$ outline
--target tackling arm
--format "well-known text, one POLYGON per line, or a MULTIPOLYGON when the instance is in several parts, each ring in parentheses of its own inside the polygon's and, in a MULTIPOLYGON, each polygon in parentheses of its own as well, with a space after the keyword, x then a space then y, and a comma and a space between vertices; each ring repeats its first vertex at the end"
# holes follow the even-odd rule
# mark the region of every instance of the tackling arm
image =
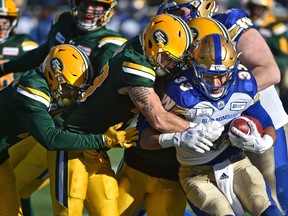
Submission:
POLYGON ((128 90, 128 93, 132 101, 135 105, 146 118, 150 124, 152 128, 162 133, 173 132, 180 132, 186 130, 189 126, 189 122, 173 114, 166 111, 162 105, 160 100, 153 88, 143 87, 133 87, 128 90))

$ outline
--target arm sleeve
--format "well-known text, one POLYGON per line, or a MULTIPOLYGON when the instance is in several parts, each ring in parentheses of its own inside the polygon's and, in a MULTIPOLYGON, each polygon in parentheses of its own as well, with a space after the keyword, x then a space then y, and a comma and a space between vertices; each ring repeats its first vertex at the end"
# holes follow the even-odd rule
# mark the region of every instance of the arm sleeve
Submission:
POLYGON ((35 68, 39 66, 44 60, 46 56, 49 52, 49 47, 47 43, 45 43, 43 44, 37 48, 27 52, 20 57, 15 59, 11 60, 3 65, 3 68, 5 72, 5 74, 7 74, 11 72, 15 73, 20 72, 27 71, 35 68))

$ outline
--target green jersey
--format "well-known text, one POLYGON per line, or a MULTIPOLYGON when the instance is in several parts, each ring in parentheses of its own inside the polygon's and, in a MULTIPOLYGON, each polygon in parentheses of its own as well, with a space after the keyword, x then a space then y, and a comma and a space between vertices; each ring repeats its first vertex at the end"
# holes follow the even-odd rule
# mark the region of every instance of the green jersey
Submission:
POLYGON ((73 17, 70 12, 65 12, 57 16, 49 32, 48 36, 47 41, 36 49, 32 51, 13 61, 9 62, 4 66, 5 72, 10 71, 16 72, 30 70, 39 66, 43 61, 49 52, 52 47, 56 45, 67 43, 75 45, 83 49, 89 57, 91 61, 94 68, 94 73, 97 74, 108 60, 112 56, 116 49, 126 41, 120 34, 114 31, 108 29, 104 26, 94 31, 82 31, 77 28, 73 17))
MULTIPOLYGON (((0 64, 2 64, 9 61, 22 55, 26 52, 36 48, 38 47, 38 43, 33 40, 32 39, 29 35, 23 34, 13 34, 8 37, 8 38, 1 42, 0 43, 0 64)), ((13 79, 18 77, 20 75, 19 73, 15 74, 10 73, 0 78, 0 89, 6 86, 11 83, 13 79)), ((12 71, 7 71, 10 72, 14 72, 12 71)))
POLYGON ((146 59, 142 52, 142 49, 140 45, 139 38, 135 37, 122 46, 103 68, 99 76, 94 81, 93 86, 88 89, 77 108, 73 111, 65 121, 63 126, 70 130, 81 131, 87 133, 101 133, 107 130, 109 126, 119 122, 127 123, 135 114, 135 106, 128 95, 127 90, 128 87, 139 86, 149 87, 153 88, 156 76, 152 66, 146 59))
POLYGON ((42 145, 49 150, 56 150, 93 149, 101 149, 105 147, 105 143, 102 135, 86 134, 77 134, 59 130, 55 125, 52 117, 49 113, 53 101, 48 84, 43 74, 37 68, 36 70, 25 72, 20 78, 15 80, 7 87, 0 91, 0 111, 3 124, 0 125, 0 156, 3 151, 27 136, 31 135, 42 145))

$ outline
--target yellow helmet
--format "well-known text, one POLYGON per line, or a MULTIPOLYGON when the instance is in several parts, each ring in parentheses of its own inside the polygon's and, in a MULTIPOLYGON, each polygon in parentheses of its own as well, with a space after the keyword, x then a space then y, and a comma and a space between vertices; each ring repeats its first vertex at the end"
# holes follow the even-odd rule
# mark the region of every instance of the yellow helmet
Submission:
POLYGON ((189 26, 192 33, 193 38, 194 42, 199 41, 205 36, 211 34, 220 34, 224 36, 227 40, 230 40, 229 32, 223 24, 217 20, 211 18, 201 17, 197 17, 187 22, 188 26, 189 26))
POLYGON ((229 90, 234 84, 237 73, 238 67, 239 62, 237 58, 237 53, 231 41, 227 39, 221 34, 210 34, 201 39, 193 54, 193 61, 195 88, 205 96, 212 100, 217 100, 221 98, 227 94, 229 90), (219 86, 215 86, 211 80, 214 76, 225 77, 226 81, 219 86), (214 89, 219 89, 217 94, 212 93, 214 89))
POLYGON ((118 4, 116 0, 71 0, 71 4, 72 14, 75 17, 77 25, 81 30, 88 31, 94 30, 98 28, 107 24, 110 20, 113 15, 114 11, 114 7, 118 4), (95 15, 101 15, 101 17, 96 20, 92 23, 87 23, 80 18, 79 16, 79 12, 84 12, 86 13, 90 11, 88 11, 87 7, 79 7, 81 1, 86 2, 94 3, 98 3, 104 6, 104 10, 105 11, 101 12, 97 10, 89 12, 92 13, 95 17, 95 15))
POLYGON ((173 73, 169 70, 169 66, 181 63, 183 63, 189 55, 188 50, 192 42, 192 37, 191 32, 187 24, 180 18, 170 14, 161 14, 152 18, 144 30, 142 34, 142 40, 141 42, 143 51, 149 62, 153 65, 158 76, 163 76, 167 74, 167 73, 171 74, 173 73), (161 65, 164 61, 169 63, 169 65, 161 65))
POLYGON ((8 38, 11 31, 16 27, 18 20, 18 11, 19 11, 14 1, 12 0, 0 0, 0 17, 6 18, 9 19, 11 23, 10 26, 5 27, 7 30, 6 36, 3 38, 8 38))
POLYGON ((196 17, 211 17, 217 12, 218 8, 215 0, 164 0, 164 2, 162 3, 158 9, 157 14, 164 13, 172 13, 173 15, 173 12, 182 8, 186 8, 190 9, 190 13, 182 16, 182 18, 186 21, 190 20, 196 17))
POLYGON ((63 106, 69 105, 73 102, 79 100, 86 89, 92 84, 93 74, 93 69, 89 59, 85 52, 79 48, 75 46, 68 44, 62 44, 52 48, 47 56, 41 66, 41 70, 44 74, 46 78, 48 84, 53 96, 57 101, 58 105, 63 106))

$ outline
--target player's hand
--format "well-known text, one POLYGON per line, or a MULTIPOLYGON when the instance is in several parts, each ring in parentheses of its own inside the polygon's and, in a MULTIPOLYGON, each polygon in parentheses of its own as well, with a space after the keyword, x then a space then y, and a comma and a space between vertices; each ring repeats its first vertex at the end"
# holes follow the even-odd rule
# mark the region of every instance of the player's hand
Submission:
POLYGON ((181 133, 175 133, 175 142, 176 146, 193 149, 196 152, 200 153, 204 153, 211 150, 209 148, 213 146, 213 143, 211 141, 204 137, 202 131, 198 130, 196 130, 193 128, 188 128, 187 130, 181 133))
POLYGON ((235 146, 244 150, 250 151, 255 153, 260 154, 264 152, 268 149, 272 147, 274 142, 271 136, 270 136, 266 134, 262 137, 258 131, 256 126, 254 122, 250 120, 250 121, 246 122, 249 124, 250 128, 250 133, 246 134, 234 127, 231 128, 231 132, 228 132, 229 138, 231 142, 231 144, 235 146))
POLYGON ((199 131, 200 135, 204 137, 210 141, 213 142, 217 140, 221 135, 224 130, 224 126, 220 123, 216 121, 211 121, 207 123, 204 123, 206 124, 201 123, 196 126, 192 128, 192 130, 199 131))
POLYGON ((120 129, 118 132, 118 128, 119 130, 123 124, 124 123, 120 123, 118 124, 117 124, 108 128, 108 129, 104 134, 104 139, 108 148, 114 148, 118 147, 127 148, 134 146, 136 146, 136 142, 135 141, 139 139, 139 135, 138 137, 139 132, 135 127, 127 129, 121 131, 120 129))
POLYGON ((210 147, 212 147, 213 143, 204 137, 201 130, 196 130, 193 128, 189 128, 183 132, 179 133, 172 133, 160 134, 159 139, 159 144, 162 148, 173 147, 171 146, 179 147, 188 148, 200 153, 205 153, 206 151, 210 151, 210 147))

